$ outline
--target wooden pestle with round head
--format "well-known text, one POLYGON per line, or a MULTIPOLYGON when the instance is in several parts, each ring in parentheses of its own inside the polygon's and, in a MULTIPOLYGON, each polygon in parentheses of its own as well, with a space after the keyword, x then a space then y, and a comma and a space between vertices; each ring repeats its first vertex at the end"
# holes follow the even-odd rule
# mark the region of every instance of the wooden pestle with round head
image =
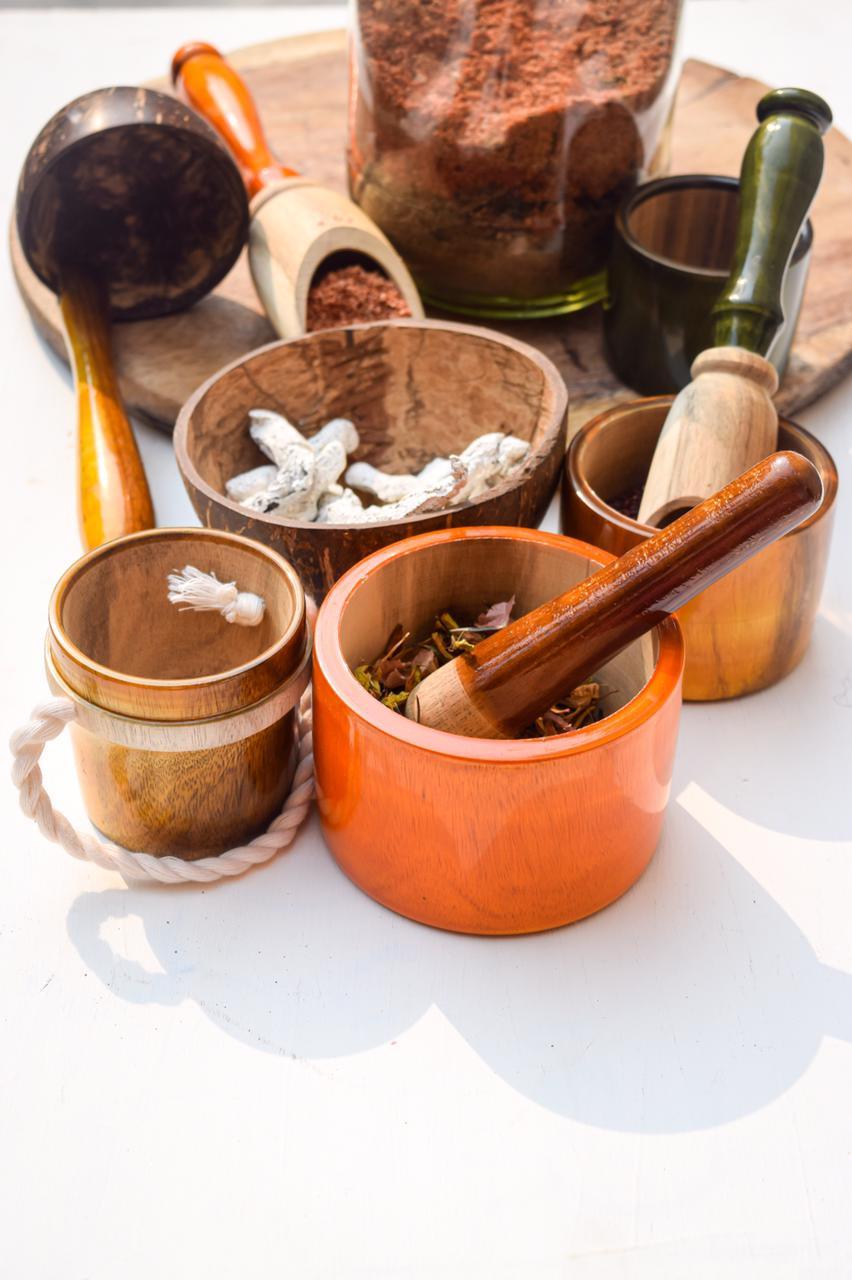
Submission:
POLYGON ((740 176, 740 205, 734 256, 729 277, 714 308, 714 345, 693 361, 691 383, 679 393, 667 417, 652 460, 638 515, 639 522, 658 526, 713 493, 777 447, 777 417, 772 397, 777 389, 777 373, 766 356, 783 321, 781 293, 785 271, 820 182, 823 164, 822 134, 831 126, 831 110, 821 98, 803 89, 778 89, 764 96, 756 109, 760 124, 746 148, 740 176))
POLYGON ((633 641, 666 618, 707 587, 807 518, 822 501, 822 484, 817 469, 800 454, 780 452, 764 460, 649 540, 641 543, 576 586, 482 641, 470 652, 445 665, 417 685, 408 698, 406 714, 429 727, 474 737, 510 738, 633 641))
POLYGON ((306 332, 308 294, 317 272, 334 264, 356 262, 375 267, 395 284, 415 319, 423 319, 423 307, 416 286, 403 261, 379 227, 350 199, 281 165, 270 152, 255 103, 243 79, 214 47, 198 42, 183 45, 174 56, 171 70, 173 83, 218 132, 237 161, 250 196, 249 260, 255 288, 277 334, 286 339, 303 336, 306 332))
POLYGON ((82 539, 86 549, 153 525, 154 515, 144 470, 113 367, 109 327, 112 320, 144 319, 186 308, 216 286, 237 259, 247 233, 247 204, 240 176, 224 146, 200 117, 170 96, 141 88, 117 87, 86 94, 59 111, 41 130, 26 158, 18 185, 16 215, 20 242, 29 265, 44 284, 59 295, 77 396, 78 498, 82 539))

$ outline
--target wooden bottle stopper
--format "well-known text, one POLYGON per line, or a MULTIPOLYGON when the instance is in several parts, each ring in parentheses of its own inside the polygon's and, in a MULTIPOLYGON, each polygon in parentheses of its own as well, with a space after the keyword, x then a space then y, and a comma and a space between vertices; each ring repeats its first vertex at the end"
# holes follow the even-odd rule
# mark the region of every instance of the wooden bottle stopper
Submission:
POLYGON ((474 737, 511 738, 555 702, 628 645, 720 578, 811 515, 822 499, 822 484, 816 468, 801 455, 783 451, 763 461, 649 540, 644 541, 567 592, 491 635, 468 653, 438 669, 413 689, 405 708, 408 716, 430 727, 474 737))

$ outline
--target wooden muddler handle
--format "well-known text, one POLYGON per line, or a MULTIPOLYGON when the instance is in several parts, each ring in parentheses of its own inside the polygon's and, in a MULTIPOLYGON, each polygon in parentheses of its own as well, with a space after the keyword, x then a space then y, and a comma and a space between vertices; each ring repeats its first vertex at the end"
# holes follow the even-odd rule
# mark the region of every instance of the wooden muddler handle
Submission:
POLYGON ((79 523, 84 548, 88 551, 116 537, 154 527, 154 512, 142 461, 130 423, 124 410, 112 361, 108 310, 105 296, 99 284, 85 275, 69 269, 63 273, 60 301, 77 396, 78 430, 77 438, 79 523))
POLYGON ((188 102, 220 135, 238 164, 250 198, 271 184, 296 175, 296 171, 280 164, 272 154, 265 137, 256 105, 243 79, 213 46, 198 41, 182 45, 173 58, 171 70, 173 84, 181 89, 188 102))
POLYGON ((816 468, 801 455, 782 451, 763 461, 653 537, 641 543, 564 594, 547 603, 474 646, 473 650, 429 675, 409 696, 406 714, 428 726, 475 737, 512 738, 552 704, 634 640, 659 623, 707 587, 805 519, 820 505, 823 487, 816 468))

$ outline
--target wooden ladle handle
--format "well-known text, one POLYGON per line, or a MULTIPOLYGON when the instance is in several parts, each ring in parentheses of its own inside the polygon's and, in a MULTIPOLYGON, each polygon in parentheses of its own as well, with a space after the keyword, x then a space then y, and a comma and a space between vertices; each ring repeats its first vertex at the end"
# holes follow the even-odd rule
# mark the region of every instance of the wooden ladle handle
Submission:
POLYGON ((832 112, 822 97, 802 88, 780 88, 765 95, 757 106, 759 124, 744 153, 740 177, 740 207, 731 272, 712 313, 714 320, 714 347, 736 346, 765 356, 784 318, 781 296, 785 270, 821 180, 824 150, 822 136, 832 124, 832 112))
POLYGON ((171 74, 174 85, 181 89, 188 102, 221 136, 240 168, 249 196, 253 196, 265 187, 284 178, 295 176, 296 171, 280 164, 273 156, 266 140, 255 103, 243 79, 213 46, 198 41, 182 45, 172 60, 171 74))
POLYGON ((626 646, 688 602, 691 598, 814 513, 822 498, 822 484, 816 468, 801 455, 781 451, 764 460, 652 538, 641 543, 564 594, 534 610, 426 678, 408 697, 407 714, 430 727, 477 737, 511 737, 626 646))
POLYGON ((132 428, 123 407, 112 361, 107 301, 98 283, 83 274, 68 270, 63 273, 60 302, 76 389, 78 418, 77 454, 78 460, 78 502, 80 531, 84 547, 88 551, 116 537, 154 527, 154 512, 144 469, 132 428))

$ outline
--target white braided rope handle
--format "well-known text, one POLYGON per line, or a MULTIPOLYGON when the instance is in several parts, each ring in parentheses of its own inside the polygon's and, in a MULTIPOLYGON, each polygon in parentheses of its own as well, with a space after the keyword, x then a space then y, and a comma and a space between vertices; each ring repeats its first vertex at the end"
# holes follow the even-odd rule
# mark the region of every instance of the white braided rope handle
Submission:
POLYGON ((37 825, 46 838, 61 845, 72 856, 118 871, 128 879, 150 879, 164 883, 207 882, 240 875, 250 868, 270 860, 290 845, 309 810, 314 795, 311 700, 309 688, 300 703, 298 761, 290 793, 281 811, 266 831, 247 844, 229 850, 218 856, 189 861, 173 856, 158 857, 141 852, 132 852, 100 840, 92 834, 78 832, 64 815, 54 809, 43 784, 39 760, 46 743, 58 736, 75 717, 75 705, 66 698, 59 697, 35 706, 30 721, 11 736, 10 747, 13 754, 12 780, 19 790, 21 808, 37 825))

